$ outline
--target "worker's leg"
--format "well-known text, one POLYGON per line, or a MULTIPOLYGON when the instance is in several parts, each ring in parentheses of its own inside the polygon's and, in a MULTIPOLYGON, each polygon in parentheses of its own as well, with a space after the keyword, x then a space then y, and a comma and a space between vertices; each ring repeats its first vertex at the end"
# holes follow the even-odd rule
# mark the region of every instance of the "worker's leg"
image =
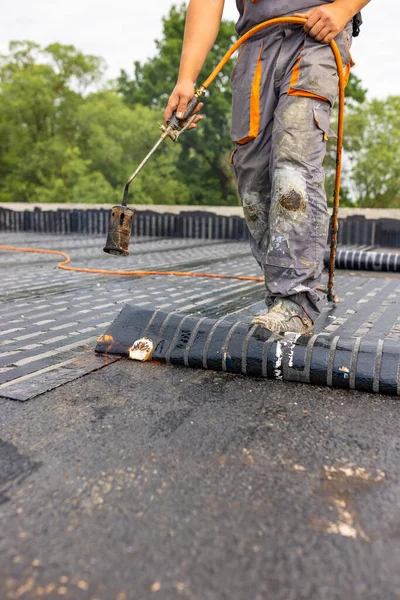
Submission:
POLYGON ((329 103, 311 98, 290 96, 286 94, 281 96, 275 115, 272 139, 271 171, 272 185, 269 244, 265 256, 265 279, 267 291, 267 304, 272 304, 276 297, 289 297, 300 304, 313 322, 318 314, 318 296, 315 289, 319 283, 323 265, 323 257, 327 242, 329 220, 324 183, 324 171, 322 165, 326 150, 326 139, 331 133, 329 122, 331 109, 329 103))
POLYGON ((270 169, 271 143, 274 111, 278 102, 279 90, 274 84, 280 65, 280 58, 285 37, 283 28, 278 27, 262 38, 252 40, 243 48, 232 74, 233 103, 232 116, 232 138, 237 144, 231 159, 237 179, 239 194, 242 202, 244 215, 250 234, 250 246, 255 257, 262 269, 269 238, 269 219, 271 190, 270 169))
MULTIPOLYGON (((288 298, 302 307, 313 322, 319 314, 318 303, 319 297, 316 291, 323 267, 323 257, 327 242, 329 221, 324 184, 323 160, 325 156, 327 139, 334 135, 329 126, 332 107, 335 101, 338 83, 336 63, 330 47, 319 43, 307 36, 294 66, 292 52, 288 56, 288 67, 287 78, 282 80, 281 93, 274 117, 270 171, 272 183, 269 242, 265 257, 265 277, 267 292, 267 304, 272 305, 276 299, 288 298)), ((344 31, 336 38, 345 66, 350 63, 348 32, 344 31)), ((293 34, 293 46, 298 46, 298 36, 293 34)))
MULTIPOLYGON (((258 262, 264 268, 267 293, 266 300, 269 307, 275 304, 277 314, 260 323, 267 328, 304 332, 309 330, 318 313, 316 288, 322 269, 323 253, 327 242, 328 221, 322 164, 326 149, 326 138, 330 135, 329 117, 337 92, 338 79, 335 61, 331 49, 304 35, 302 28, 290 26, 272 31, 263 41, 257 40, 246 48, 235 70, 233 82, 233 116, 232 137, 238 143, 233 159, 245 216, 251 235, 251 247, 258 262)), ((339 40, 344 64, 348 64, 347 35, 344 31, 339 40)))
POLYGON ((239 193, 243 208, 243 213, 250 235, 250 247, 254 256, 262 269, 269 238, 269 218, 271 194, 271 184, 269 170, 272 123, 268 128, 268 132, 262 137, 236 149, 232 157, 232 163, 236 174, 239 193))

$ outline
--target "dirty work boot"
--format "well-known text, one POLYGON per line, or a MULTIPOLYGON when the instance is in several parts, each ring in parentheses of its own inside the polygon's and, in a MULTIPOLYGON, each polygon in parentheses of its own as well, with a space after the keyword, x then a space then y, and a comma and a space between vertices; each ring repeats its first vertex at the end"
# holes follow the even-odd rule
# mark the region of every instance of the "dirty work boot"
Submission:
POLYGON ((290 332, 304 334, 313 333, 313 323, 301 306, 288 298, 280 298, 275 300, 274 304, 268 311, 256 316, 252 320, 252 325, 257 325, 270 331, 277 332, 290 332))

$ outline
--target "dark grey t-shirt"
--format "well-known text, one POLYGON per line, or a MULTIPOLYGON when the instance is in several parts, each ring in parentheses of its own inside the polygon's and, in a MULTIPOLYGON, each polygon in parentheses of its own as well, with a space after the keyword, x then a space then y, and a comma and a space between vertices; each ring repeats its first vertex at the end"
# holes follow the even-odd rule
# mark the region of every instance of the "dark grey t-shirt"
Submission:
POLYGON ((310 0, 258 0, 256 3, 251 0, 236 0, 237 7, 240 14, 236 27, 238 34, 242 35, 252 27, 264 21, 277 17, 292 14, 296 12, 303 12, 312 8, 335 1, 333 0, 313 0, 310 6, 310 0))

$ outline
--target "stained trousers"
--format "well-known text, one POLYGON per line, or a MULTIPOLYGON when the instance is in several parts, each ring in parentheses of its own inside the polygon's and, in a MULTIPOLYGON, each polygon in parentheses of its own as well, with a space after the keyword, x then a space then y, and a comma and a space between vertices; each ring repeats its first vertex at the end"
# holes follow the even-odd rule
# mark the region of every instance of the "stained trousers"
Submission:
MULTIPOLYGON (((277 297, 289 297, 302 306, 313 321, 319 315, 317 286, 320 282, 323 265, 323 256, 327 243, 329 220, 325 190, 323 162, 328 138, 334 135, 329 124, 338 89, 338 77, 335 58, 329 45, 324 45, 305 34, 301 25, 277 25, 249 40, 240 53, 232 74, 233 103, 232 108, 232 139, 237 143, 231 160, 236 176, 245 218, 250 234, 250 244, 253 254, 264 272, 267 305, 271 306, 277 297)), ((350 54, 351 24, 334 39, 338 45, 347 74, 352 63, 350 54)))

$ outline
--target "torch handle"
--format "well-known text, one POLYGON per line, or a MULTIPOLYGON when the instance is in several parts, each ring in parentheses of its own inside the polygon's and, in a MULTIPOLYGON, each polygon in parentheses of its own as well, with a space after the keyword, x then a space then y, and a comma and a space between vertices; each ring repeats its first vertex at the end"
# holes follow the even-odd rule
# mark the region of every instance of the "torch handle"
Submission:
POLYGON ((195 95, 190 101, 187 106, 184 116, 179 120, 176 115, 176 110, 173 114, 171 118, 167 121, 167 125, 171 126, 172 128, 177 129, 182 126, 181 123, 185 121, 191 117, 199 102, 200 98, 195 95))

